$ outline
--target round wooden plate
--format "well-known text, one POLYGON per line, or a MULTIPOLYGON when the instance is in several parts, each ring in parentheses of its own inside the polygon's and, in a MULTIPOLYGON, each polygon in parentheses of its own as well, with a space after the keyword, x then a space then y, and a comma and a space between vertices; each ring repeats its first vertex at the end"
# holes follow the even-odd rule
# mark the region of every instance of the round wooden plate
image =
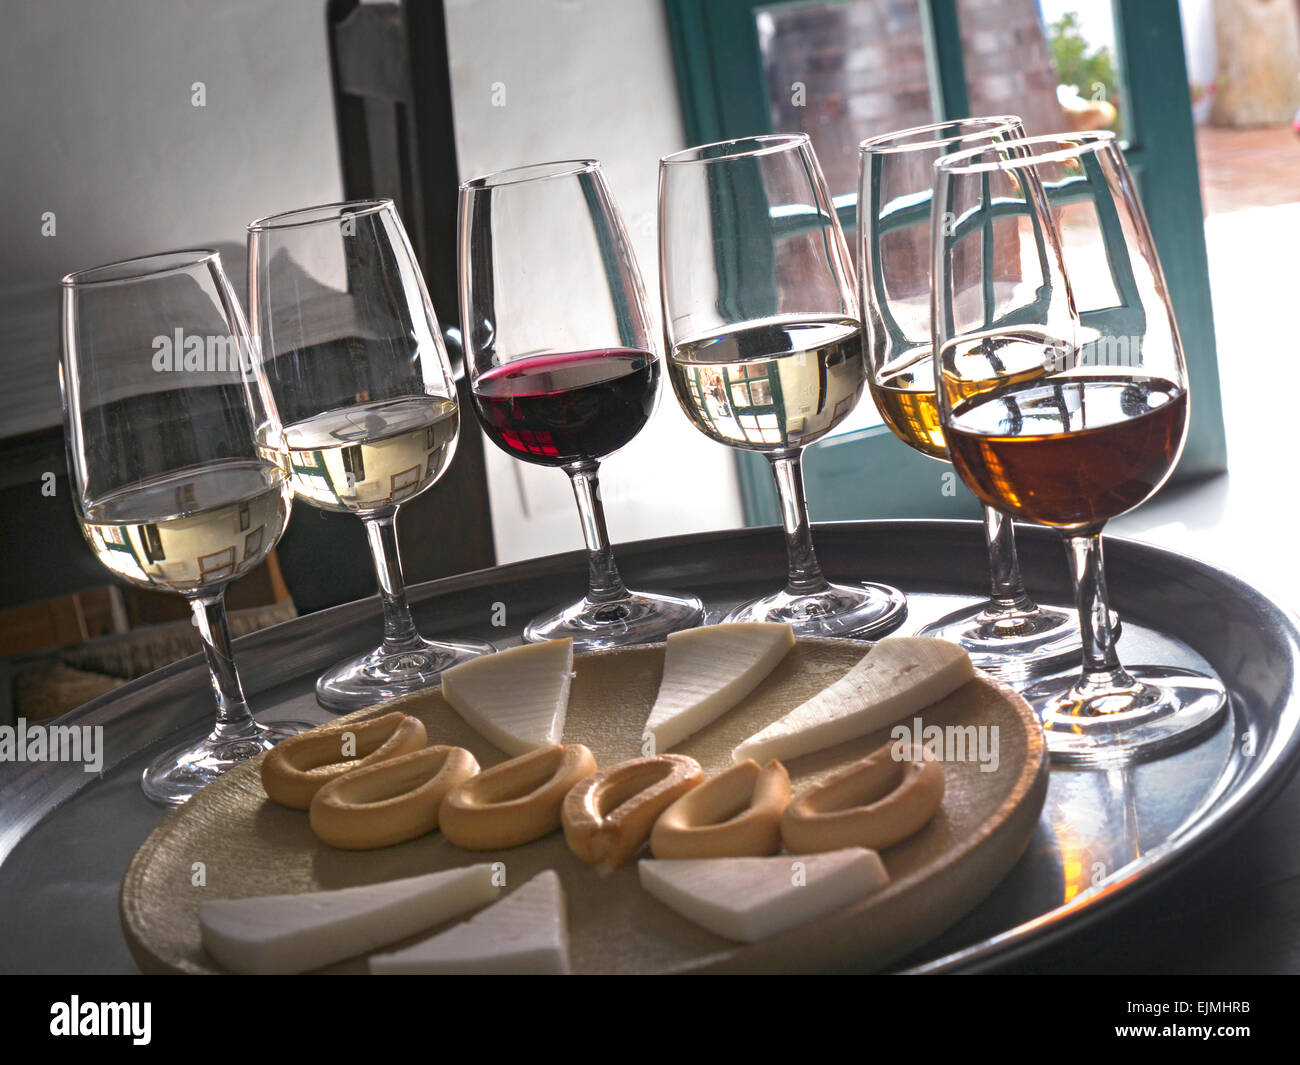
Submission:
MULTIPOLYGON (((603 877, 570 854, 560 832, 526 846, 497 852, 465 852, 436 833, 395 847, 366 852, 339 851, 317 841, 304 814, 270 802, 261 785, 258 758, 231 771, 164 819, 136 852, 122 881, 120 912, 127 943, 145 972, 219 972, 201 946, 197 912, 200 900, 304 892, 368 884, 486 861, 505 862, 508 890, 550 867, 560 875, 567 898, 573 970, 582 973, 634 973, 676 971, 811 971, 845 966, 882 968, 953 924, 993 889, 1022 854, 1037 822, 1047 789, 1048 763, 1039 723, 1026 703, 1010 689, 982 675, 920 715, 925 725, 996 728, 998 769, 985 772, 973 757, 945 762, 946 788, 941 810, 921 833, 881 854, 892 880, 888 888, 849 907, 757 944, 737 945, 688 922, 640 889, 635 860, 603 877)), ((577 656, 563 741, 586 743, 602 767, 640 754, 641 733, 661 677, 664 647, 659 645, 619 648, 577 656)), ((673 750, 694 756, 711 775, 729 765, 731 748, 842 676, 871 646, 859 641, 804 638, 752 695, 719 720, 673 750)), ((484 768, 506 759, 433 691, 402 698, 337 719, 348 722, 399 709, 423 719, 431 741, 470 748, 484 768)), ((795 791, 875 749, 890 738, 886 730, 788 763, 795 791)), ((365 959, 356 957, 327 971, 366 972, 365 959)))

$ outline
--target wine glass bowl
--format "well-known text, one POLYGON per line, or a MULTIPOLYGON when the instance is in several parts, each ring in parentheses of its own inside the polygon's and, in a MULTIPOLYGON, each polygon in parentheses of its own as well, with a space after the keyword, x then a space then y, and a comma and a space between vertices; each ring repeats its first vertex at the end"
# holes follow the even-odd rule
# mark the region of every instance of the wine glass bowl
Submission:
POLYGON ((250 313, 283 422, 289 472, 297 498, 322 510, 354 514, 363 521, 375 566, 384 621, 384 642, 373 650, 341 662, 317 679, 317 699, 326 708, 347 711, 436 684, 443 669, 494 650, 480 641, 426 639, 417 632, 406 598, 395 524, 400 506, 437 483, 455 456, 460 424, 457 394, 440 329, 402 223, 391 200, 378 199, 303 208, 257 220, 248 227, 250 313))
POLYGON ((618 571, 608 534, 599 487, 599 464, 631 442, 653 416, 660 390, 660 362, 641 277, 625 230, 597 160, 567 160, 506 170, 472 179, 461 186, 459 221, 460 293, 466 355, 475 412, 487 437, 516 461, 562 469, 570 478, 581 521, 588 562, 588 590, 584 597, 531 620, 524 629, 525 640, 572 638, 578 650, 654 640, 703 620, 703 603, 694 596, 628 590, 618 571))
MULTIPOLYGON (((888 133, 859 144, 858 274, 867 342, 871 395, 884 422, 898 439, 927 457, 949 462, 948 447, 939 415, 934 376, 930 237, 936 209, 940 225, 954 216, 933 204, 935 160, 962 149, 1024 138, 1024 129, 1018 116, 988 116, 947 121, 888 133)), ((1018 678, 1079 655, 1079 625, 1073 612, 1039 605, 1027 594, 1019 568, 1011 519, 984 498, 983 524, 990 567, 991 593, 985 602, 953 612, 920 630, 920 634, 947 639, 965 648, 978 668, 1005 678, 1018 678)))
POLYGON ((1021 692, 1040 713, 1053 757, 1070 763, 1105 764, 1152 756, 1192 740, 1217 722, 1226 705, 1226 692, 1215 676, 1160 665, 1124 667, 1116 652, 1102 562, 1101 531, 1105 523, 1155 495, 1174 470, 1185 440, 1188 420, 1188 380, 1178 332, 1156 250, 1122 153, 1109 133, 1080 133, 971 148, 946 157, 936 165, 935 195, 954 223, 933 228, 935 357, 940 416, 953 464, 964 482, 986 503, 1061 532, 1076 585, 1084 667, 1080 676, 1041 679, 1021 692))
POLYGON ((855 408, 868 382, 852 261, 813 148, 807 136, 776 134, 704 145, 664 157, 660 164, 660 277, 669 373, 679 405, 698 430, 725 446, 761 453, 770 462, 777 488, 788 559, 786 588, 735 608, 726 621, 788 621, 799 635, 880 635, 895 628, 906 616, 906 600, 897 589, 875 583, 833 584, 824 577, 814 551, 802 480, 801 452, 842 423, 855 408))
POLYGON ((287 523, 292 499, 283 434, 257 354, 217 252, 199 249, 159 254, 72 273, 62 279, 63 353, 60 374, 69 462, 78 522, 93 552, 116 577, 137 586, 176 593, 187 598, 203 643, 217 708, 216 728, 198 743, 184 743, 157 756, 143 772, 142 788, 152 801, 179 804, 226 770, 309 725, 301 722, 257 723, 248 707, 231 652, 224 605, 225 587, 260 564, 276 545, 287 523))

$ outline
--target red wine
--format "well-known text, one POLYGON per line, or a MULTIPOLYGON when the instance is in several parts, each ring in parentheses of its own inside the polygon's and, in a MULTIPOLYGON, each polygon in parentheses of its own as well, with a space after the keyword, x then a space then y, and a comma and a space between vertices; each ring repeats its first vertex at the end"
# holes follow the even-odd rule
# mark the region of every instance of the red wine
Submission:
POLYGON ((489 370, 479 377, 473 388, 475 407, 488 438, 512 456, 541 465, 559 466, 602 459, 623 447, 639 433, 651 414, 657 392, 659 369, 657 358, 646 351, 621 348, 532 357, 489 370))
POLYGON ((958 403, 945 430, 949 452, 963 480, 985 502, 1025 520, 1064 528, 1092 526, 1128 511, 1153 494, 1167 478, 1180 451, 1187 422, 1187 392, 1171 382, 1155 378, 1066 377, 958 403))

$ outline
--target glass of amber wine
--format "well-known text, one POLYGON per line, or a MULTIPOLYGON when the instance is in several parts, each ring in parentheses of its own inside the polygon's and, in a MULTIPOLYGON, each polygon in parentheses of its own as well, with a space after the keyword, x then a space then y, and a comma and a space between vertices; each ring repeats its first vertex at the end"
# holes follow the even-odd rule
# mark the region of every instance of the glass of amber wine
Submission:
POLYGON ((1105 521, 1131 510, 1156 493, 1171 474, 1183 449, 1188 421, 1188 381, 1178 331, 1155 247, 1123 155, 1109 133, 1079 133, 978 146, 948 155, 936 162, 932 229, 935 366, 940 422, 956 472, 984 503, 1057 530, 1063 535, 1076 588, 1083 663, 1081 675, 1048 678, 1021 691, 1040 714, 1053 757, 1071 764, 1109 764, 1152 755, 1189 741, 1215 723, 1227 701, 1217 677, 1157 664, 1125 668, 1116 652, 1103 568, 1101 534, 1105 521))
MULTIPOLYGON (((885 423, 898 438, 923 455, 949 462, 935 392, 931 321, 930 228, 934 162, 945 155, 979 145, 1024 138, 1023 126, 1018 116, 989 116, 963 119, 911 128, 860 142, 857 264, 872 396, 885 423)), ((1025 589, 1017 559, 1012 521, 1000 509, 984 504, 983 517, 992 587, 988 601, 953 613, 920 630, 920 634, 948 639, 964 647, 978 667, 996 675, 1016 677, 1078 655, 1081 643, 1075 612, 1036 604, 1025 589)))
POLYGON ((761 453, 772 464, 787 549, 786 587, 734 609, 725 620, 789 622, 799 636, 880 635, 898 626, 906 616, 906 601, 897 589, 873 582, 831 583, 824 576, 814 551, 801 473, 802 451, 841 423, 857 405, 867 381, 852 259, 808 136, 777 134, 705 145, 665 157, 660 164, 660 242, 661 288, 670 377, 680 406, 698 430, 722 445, 761 453))

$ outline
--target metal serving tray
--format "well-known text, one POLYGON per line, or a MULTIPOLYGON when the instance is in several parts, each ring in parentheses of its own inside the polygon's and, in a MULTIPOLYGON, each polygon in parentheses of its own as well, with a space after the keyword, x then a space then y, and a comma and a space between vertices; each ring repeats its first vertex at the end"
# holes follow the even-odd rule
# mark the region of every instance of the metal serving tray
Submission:
MULTIPOLYGON (((1295 698, 1300 633, 1295 616, 1242 581, 1200 561, 1135 541, 1107 537, 1107 569, 1113 604, 1125 621, 1119 651, 1126 662, 1185 665, 1216 670, 1231 692, 1231 711, 1213 733, 1191 747, 1159 760, 1111 770, 1055 768, 1040 824, 1023 858, 986 902, 899 967, 913 972, 970 971, 992 967, 1107 915, 1177 868, 1213 838, 1230 830, 1275 793, 1300 755, 1300 699, 1295 698)), ((160 741, 205 729, 212 712, 205 668, 197 655, 139 679, 65 716, 60 723, 104 726, 105 758, 102 773, 89 775, 79 764, 0 763, 0 972, 135 972, 117 920, 119 881, 133 852, 166 812, 143 798, 137 779, 160 741)), ((959 521, 890 521, 818 525, 815 538, 824 567, 833 578, 885 580, 908 592, 910 611, 902 635, 982 595, 987 565, 979 524, 959 521)), ((329 664, 378 641, 378 601, 371 598, 284 623, 235 642, 241 673, 259 716, 330 720, 314 702, 313 679, 329 664)), ((410 595, 423 632, 478 636, 503 647, 518 642, 520 628, 535 612, 580 593, 585 574, 584 556, 574 552, 414 586, 410 595), (493 628, 494 604, 505 604, 507 628, 493 628)), ((781 583, 784 542, 771 528, 704 534, 619 546, 620 566, 632 586, 695 591, 717 610, 781 583)), ((1025 526, 1018 529, 1020 556, 1030 590, 1044 602, 1064 603, 1070 596, 1063 551, 1054 533, 1025 526)))

